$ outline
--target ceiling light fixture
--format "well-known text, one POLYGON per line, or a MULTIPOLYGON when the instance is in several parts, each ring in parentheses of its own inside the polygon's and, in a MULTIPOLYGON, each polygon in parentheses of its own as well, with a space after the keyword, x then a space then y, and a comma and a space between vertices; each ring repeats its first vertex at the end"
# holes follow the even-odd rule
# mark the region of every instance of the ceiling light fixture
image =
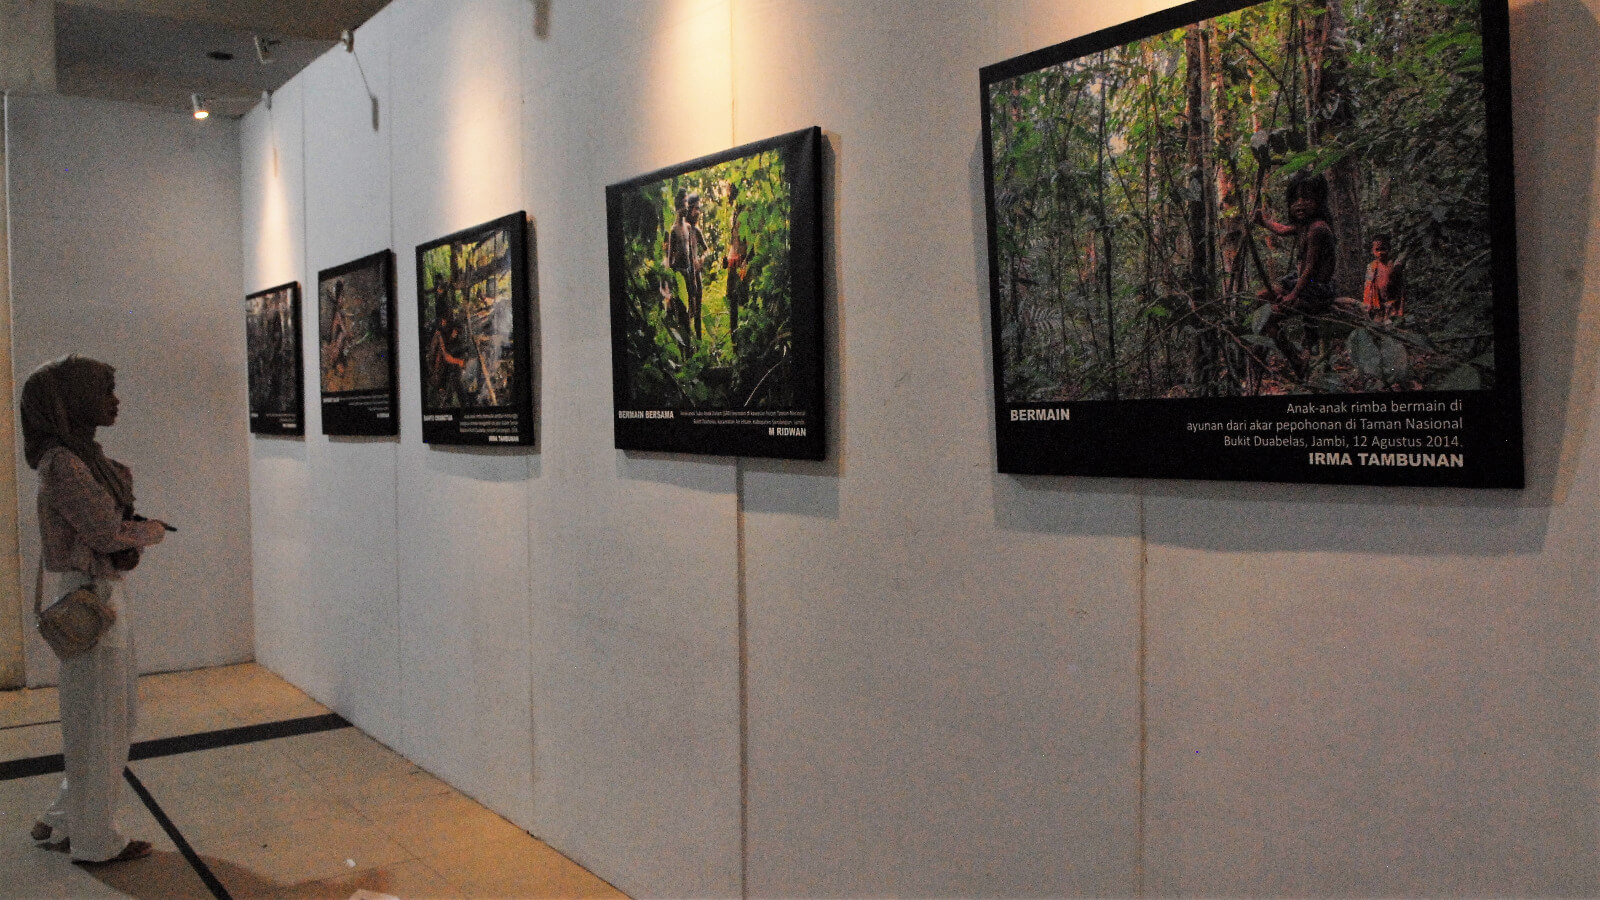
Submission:
POLYGON ((262 91, 258 97, 214 95, 206 95, 199 93, 190 93, 194 119, 201 120, 209 118, 211 114, 210 106, 217 103, 224 104, 223 114, 236 118, 240 115, 229 111, 240 105, 248 106, 259 102, 265 105, 269 111, 272 106, 272 94, 268 91, 262 91))

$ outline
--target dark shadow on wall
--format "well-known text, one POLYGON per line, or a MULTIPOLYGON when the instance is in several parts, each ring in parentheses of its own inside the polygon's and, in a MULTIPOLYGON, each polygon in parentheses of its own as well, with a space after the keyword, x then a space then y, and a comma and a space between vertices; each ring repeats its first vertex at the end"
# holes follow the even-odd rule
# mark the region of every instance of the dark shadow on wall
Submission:
POLYGON ((534 31, 536 36, 542 40, 548 38, 550 34, 550 24, 551 0, 533 0, 534 10, 534 31))
POLYGON ((305 462, 307 458, 304 436, 291 435, 272 435, 250 434, 252 455, 258 457, 279 458, 305 462))
POLYGON ((538 221, 533 215, 527 215, 527 268, 528 298, 525 313, 528 317, 529 387, 534 436, 534 444, 529 449, 537 452, 543 448, 542 410, 543 360, 540 269, 538 251, 538 221))
POLYGON ((1600 114, 1600 23, 1581 0, 1550 0, 1518 6, 1511 11, 1512 100, 1517 191, 1524 406, 1530 499, 1541 505, 1560 505, 1568 500, 1577 473, 1576 458, 1586 442, 1593 405, 1600 322, 1595 322, 1595 309, 1584 310, 1587 291, 1585 261, 1594 236, 1596 119, 1600 114))
POLYGON ((542 470, 540 454, 533 447, 500 447, 443 445, 427 444, 422 446, 425 452, 425 466, 428 470, 451 476, 484 482, 512 483, 539 479, 542 470), (497 459, 526 458, 526 467, 521 469, 496 462, 497 459))
POLYGON ((694 490, 724 493, 734 486, 723 473, 735 469, 736 458, 728 457, 648 451, 615 450, 617 476, 622 479, 647 481, 694 490))
MULTIPOLYGON (((1524 491, 1329 486, 993 475, 996 523, 1006 529, 1063 533, 1123 533, 1122 516, 1100 521, 1075 509, 1074 498, 1092 494, 1108 504, 1146 497, 1149 540, 1202 549, 1242 551, 1324 550, 1415 555, 1484 555, 1536 552, 1545 546, 1551 512, 1570 501, 1593 412, 1600 310, 1587 309, 1586 252, 1593 239, 1596 119, 1600 112, 1600 24, 1580 0, 1551 0, 1518 6, 1511 13, 1511 83, 1518 226, 1522 376, 1527 487, 1524 491)), ((981 142, 972 163, 973 230, 980 285, 989 283, 981 142)), ((991 410, 994 384, 992 341, 985 350, 991 410)), ((986 342, 994 328, 986 295, 982 303, 986 342)), ((996 441, 991 417, 990 446, 996 441)))

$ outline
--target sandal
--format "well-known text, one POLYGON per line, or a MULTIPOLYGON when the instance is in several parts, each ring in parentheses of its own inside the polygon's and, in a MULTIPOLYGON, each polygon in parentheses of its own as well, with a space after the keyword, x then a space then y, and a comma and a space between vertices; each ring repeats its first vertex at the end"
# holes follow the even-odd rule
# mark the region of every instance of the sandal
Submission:
POLYGON ((73 860, 75 864, 88 867, 95 867, 139 859, 151 855, 153 848, 149 842, 141 840, 132 840, 118 854, 108 859, 95 861, 85 860, 73 860))
POLYGON ((58 841, 52 843, 51 838, 57 833, 50 825, 42 821, 37 821, 30 831, 30 837, 38 843, 38 847, 42 849, 59 852, 70 852, 70 837, 63 837, 58 841))

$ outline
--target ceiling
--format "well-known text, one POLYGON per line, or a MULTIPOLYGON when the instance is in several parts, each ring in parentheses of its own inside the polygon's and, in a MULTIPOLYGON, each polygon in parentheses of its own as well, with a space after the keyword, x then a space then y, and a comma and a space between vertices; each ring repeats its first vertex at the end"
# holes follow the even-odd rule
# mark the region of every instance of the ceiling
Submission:
POLYGON ((263 91, 275 91, 312 61, 338 43, 341 32, 359 27, 389 0, 73 0, 57 0, 54 11, 56 91, 62 94, 132 102, 173 109, 191 109, 191 94, 201 94, 214 114, 239 116, 259 103, 263 91), (270 41, 270 64, 257 59, 256 37, 270 41))

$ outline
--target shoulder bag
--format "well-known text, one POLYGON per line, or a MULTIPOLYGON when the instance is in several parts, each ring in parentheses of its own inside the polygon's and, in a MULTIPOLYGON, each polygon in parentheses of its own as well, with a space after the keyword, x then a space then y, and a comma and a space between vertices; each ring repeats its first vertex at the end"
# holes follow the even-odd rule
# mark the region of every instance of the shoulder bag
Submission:
POLYGON ((42 607, 43 563, 41 558, 36 584, 34 607, 38 632, 58 658, 65 660, 78 656, 94 648, 99 640, 115 621, 116 613, 102 598, 93 581, 68 591, 48 607, 42 607))

